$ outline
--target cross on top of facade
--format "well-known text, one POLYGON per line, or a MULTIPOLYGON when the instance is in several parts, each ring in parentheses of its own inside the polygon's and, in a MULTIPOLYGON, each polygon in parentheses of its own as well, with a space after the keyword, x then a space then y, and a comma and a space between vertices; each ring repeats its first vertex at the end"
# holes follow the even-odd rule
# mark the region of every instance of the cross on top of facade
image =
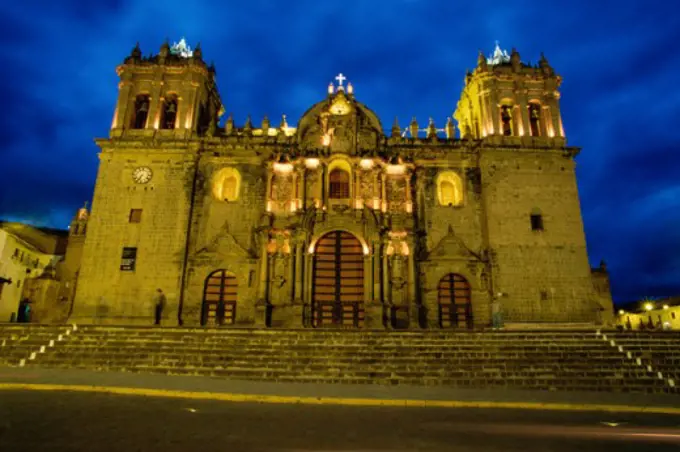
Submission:
POLYGON ((339 87, 338 85, 338 89, 344 89, 343 83, 347 78, 341 73, 340 73, 334 78, 338 81, 339 87))

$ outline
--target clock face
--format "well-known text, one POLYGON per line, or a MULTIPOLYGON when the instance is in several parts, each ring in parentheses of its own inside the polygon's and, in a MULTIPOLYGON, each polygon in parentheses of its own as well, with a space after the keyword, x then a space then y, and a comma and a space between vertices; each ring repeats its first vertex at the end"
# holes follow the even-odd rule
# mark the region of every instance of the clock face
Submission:
POLYGON ((143 184, 147 183, 151 180, 152 176, 152 170, 147 167, 138 167, 133 171, 132 176, 134 181, 139 184, 143 184))

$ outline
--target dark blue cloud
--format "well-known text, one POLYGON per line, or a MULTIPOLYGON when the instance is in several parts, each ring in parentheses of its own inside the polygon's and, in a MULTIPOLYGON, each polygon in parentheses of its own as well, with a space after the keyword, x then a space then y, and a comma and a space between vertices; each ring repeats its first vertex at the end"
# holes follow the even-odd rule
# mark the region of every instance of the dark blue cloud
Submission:
POLYGON ((200 40, 205 58, 216 62, 218 81, 227 110, 241 123, 249 113, 257 125, 266 113, 275 124, 285 112, 292 123, 312 104, 322 98, 329 80, 342 70, 354 84, 358 98, 376 111, 387 129, 396 115, 404 127, 414 115, 424 125, 431 116, 440 126, 455 109, 466 69, 475 67, 477 50, 491 51, 496 39, 506 48, 517 47, 524 60, 537 61, 542 50, 563 78, 562 110, 569 143, 584 148, 578 160, 578 178, 589 251, 594 264, 605 257, 611 270, 614 294, 617 301, 680 293, 680 177, 680 142, 676 125, 680 117, 680 92, 676 88, 680 59, 676 57, 680 23, 674 2, 604 1, 499 1, 453 2, 449 0, 236 1, 66 1, 14 2, 4 7, 0 22, 3 50, 0 54, 0 96, 4 110, 0 120, 0 217, 65 228, 75 208, 91 198, 98 162, 93 137, 107 137, 117 93, 116 68, 138 40, 145 54, 156 52, 163 40, 186 36, 193 46, 200 40))

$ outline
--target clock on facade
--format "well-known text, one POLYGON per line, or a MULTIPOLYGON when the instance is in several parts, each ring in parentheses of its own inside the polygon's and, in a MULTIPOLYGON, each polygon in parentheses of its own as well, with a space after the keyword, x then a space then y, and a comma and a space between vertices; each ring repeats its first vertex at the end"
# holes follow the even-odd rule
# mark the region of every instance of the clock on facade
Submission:
POLYGON ((147 183, 151 180, 152 176, 152 170, 148 167, 138 167, 132 172, 132 177, 135 182, 139 184, 143 184, 147 183))

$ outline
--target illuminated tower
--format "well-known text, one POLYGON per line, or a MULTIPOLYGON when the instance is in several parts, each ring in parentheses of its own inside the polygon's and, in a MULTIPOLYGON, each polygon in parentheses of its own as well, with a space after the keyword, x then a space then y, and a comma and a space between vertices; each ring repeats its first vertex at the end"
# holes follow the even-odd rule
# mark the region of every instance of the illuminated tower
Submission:
POLYGON ((491 136, 535 137, 564 138, 564 134, 559 105, 561 77, 557 75, 542 54, 538 66, 533 66, 523 63, 518 52, 514 48, 509 55, 497 45, 495 51, 488 59, 480 52, 476 69, 465 77, 465 85, 454 116, 458 122, 462 137, 478 139, 491 136))

